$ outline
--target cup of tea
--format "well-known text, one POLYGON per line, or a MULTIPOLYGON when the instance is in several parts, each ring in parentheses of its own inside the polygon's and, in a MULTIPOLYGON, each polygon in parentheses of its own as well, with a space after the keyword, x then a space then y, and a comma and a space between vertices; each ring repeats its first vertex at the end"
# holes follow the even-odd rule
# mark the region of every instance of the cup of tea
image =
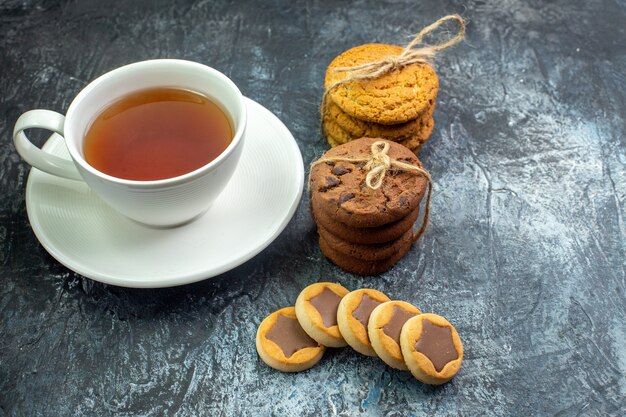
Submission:
POLYGON ((159 59, 139 62, 118 68, 99 77, 84 88, 72 102, 65 116, 50 110, 30 110, 17 119, 13 134, 15 147, 23 159, 35 168, 56 176, 83 181, 103 200, 120 213, 142 224, 165 227, 181 225, 202 215, 222 192, 235 170, 243 148, 247 118, 243 96, 235 84, 221 72, 204 65, 184 60, 159 59), (24 131, 31 128, 43 128, 57 133, 63 137, 72 159, 68 160, 44 152, 31 143, 24 131))

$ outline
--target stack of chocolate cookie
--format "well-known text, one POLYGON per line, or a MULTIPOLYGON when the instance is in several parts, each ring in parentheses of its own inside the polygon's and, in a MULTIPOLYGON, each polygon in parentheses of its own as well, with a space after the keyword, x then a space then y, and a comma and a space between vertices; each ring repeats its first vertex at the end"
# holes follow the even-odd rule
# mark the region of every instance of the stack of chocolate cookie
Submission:
POLYGON ((325 75, 325 88, 329 90, 322 105, 322 127, 328 143, 333 147, 361 137, 377 137, 400 143, 417 154, 425 141, 429 138, 434 126, 433 114, 439 86, 437 76, 432 66, 422 63, 410 64, 373 79, 352 81, 337 85, 336 83, 350 76, 350 72, 337 70, 377 61, 392 56, 399 56, 404 49, 398 46, 382 44, 368 44, 355 47, 341 54, 330 63, 325 75))
POLYGON ((417 173, 390 167, 378 189, 372 189, 366 185, 367 161, 372 155, 372 145, 378 142, 390 144, 386 155, 392 160, 421 168, 421 163, 409 149, 397 143, 373 138, 361 138, 329 150, 312 168, 310 174, 310 194, 313 216, 317 224, 321 250, 328 259, 346 271, 362 275, 376 275, 389 269, 408 252, 414 241, 413 225, 419 215, 419 206, 428 184, 428 178, 417 173))

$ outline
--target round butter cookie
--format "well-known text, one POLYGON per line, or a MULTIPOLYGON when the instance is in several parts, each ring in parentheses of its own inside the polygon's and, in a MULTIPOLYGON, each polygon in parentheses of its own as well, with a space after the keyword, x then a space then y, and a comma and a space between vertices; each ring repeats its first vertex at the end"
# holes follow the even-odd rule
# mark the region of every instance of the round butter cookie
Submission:
POLYGON ((257 331, 256 338, 256 349, 261 359, 269 366, 283 372, 296 372, 308 369, 315 365, 323 356, 325 347, 309 337, 299 324, 294 307, 286 307, 271 314, 263 320, 257 331))
POLYGON ((404 123, 389 125, 385 125, 363 121, 355 118, 342 111, 337 105, 330 101, 326 111, 325 118, 334 123, 345 132, 353 139, 364 137, 377 137, 396 141, 400 141, 414 136, 423 129, 424 125, 431 119, 434 111, 434 106, 427 110, 424 115, 419 115, 417 118, 404 123))
MULTIPOLYGON (((370 129, 379 132, 375 135, 364 135, 354 134, 340 126, 335 119, 326 114, 323 118, 322 123, 323 132, 326 138, 331 137, 334 144, 343 144, 353 140, 365 137, 379 138, 394 141, 400 143, 408 147, 405 143, 424 142, 431 135, 434 125, 434 121, 432 115, 417 124, 417 128, 409 135, 400 136, 393 134, 389 134, 385 132, 381 132, 381 129, 370 129)), ((392 126, 376 125, 383 126, 390 129, 392 126)))
MULTIPOLYGON (((373 190, 365 185, 366 171, 364 162, 331 161, 315 164, 310 171, 310 192, 320 208, 330 217, 352 227, 377 227, 402 219, 418 207, 427 187, 427 178, 418 173, 398 170, 391 168, 387 172, 380 188, 373 190)), ((373 143, 382 140, 374 138, 361 138, 333 148, 325 153, 322 158, 348 158, 367 159, 372 155, 371 147, 373 143)), ((382 141, 389 144, 388 157, 421 168, 421 163, 410 149, 391 141, 382 141)))
POLYGON ((325 133, 326 140, 327 142, 331 147, 332 148, 340 145, 344 143, 342 142, 340 142, 339 139, 337 139, 325 133))
POLYGON ((341 301, 337 313, 337 321, 342 335, 348 344, 355 350, 363 355, 372 356, 377 356, 373 348, 369 339, 367 327, 372 310, 379 305, 390 300, 384 293, 373 289, 360 289, 348 293, 341 301))
POLYGON ((322 117, 322 126, 323 132, 328 142, 328 137, 332 137, 332 143, 343 144, 355 139, 355 138, 346 131, 339 126, 333 118, 327 113, 322 117))
POLYGON ((397 142, 412 150, 415 154, 419 154, 419 149, 423 143, 427 141, 431 135, 434 128, 434 119, 430 118, 423 127, 424 128, 414 136, 397 142))
POLYGON ((310 285, 301 291, 297 299, 295 305, 295 309, 298 320, 305 331, 308 335, 319 343, 331 347, 342 347, 347 345, 339 330, 337 322, 337 309, 341 300, 349 291, 349 290, 338 284, 327 282, 321 282, 310 285))
MULTIPOLYGON (((382 124, 399 124, 415 119, 433 106, 437 97, 439 85, 437 76, 433 68, 427 64, 417 63, 406 66, 375 79, 353 81, 338 85, 328 93, 328 97, 347 114, 360 120, 382 124)), ((338 56, 330 63, 325 75, 325 89, 331 87, 335 82, 340 81, 349 76, 350 72, 334 72, 335 68, 350 67, 380 60, 389 56, 399 56, 405 48, 393 45, 379 44, 366 44, 349 49, 338 56)))
POLYGON ((429 313, 416 316, 408 320, 403 326, 400 337, 400 343, 405 363, 415 378, 424 383, 435 385, 443 384, 453 378, 461 367, 463 356, 463 346, 460 338, 455 328, 444 318, 438 315, 429 313))
POLYGON ((390 301, 377 306, 371 313, 368 325, 368 333, 373 348, 377 355, 386 363, 390 366, 396 369, 405 370, 409 369, 405 363, 400 344, 400 336, 402 327, 408 319, 421 314, 421 311, 409 303, 402 301, 390 301))
MULTIPOLYGON (((428 120, 424 121, 420 128, 411 136, 407 137, 391 138, 382 134, 375 136, 380 138, 394 141, 410 149, 414 154, 418 155, 422 144, 428 140, 433 131, 434 125, 434 120, 431 116, 428 120)), ((358 136, 350 134, 337 125, 332 119, 325 117, 322 124, 325 137, 330 146, 333 147, 364 137, 362 135, 358 136)))

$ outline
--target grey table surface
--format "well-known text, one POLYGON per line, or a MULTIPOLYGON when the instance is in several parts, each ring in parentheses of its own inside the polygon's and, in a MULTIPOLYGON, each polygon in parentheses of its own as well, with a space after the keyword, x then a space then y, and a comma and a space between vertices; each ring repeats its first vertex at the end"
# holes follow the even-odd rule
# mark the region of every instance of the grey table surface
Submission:
POLYGON ((626 143, 625 134, 626 2, 612 1, 323 1, 114 1, 4 0, 0 4, 0 416, 107 415, 568 415, 626 415, 626 143), (65 269, 40 246, 29 225, 24 198, 29 166, 18 157, 10 140, 14 122, 22 112, 36 107, 64 112, 75 95, 93 78, 123 64, 158 57, 182 58, 209 64, 231 77, 246 95, 274 112, 294 134, 307 165, 327 148, 318 131, 318 109, 326 65, 339 53, 355 45, 372 42, 403 44, 423 26, 449 13, 460 13, 469 20, 466 42, 436 58, 440 85, 434 132, 420 156, 434 178, 432 221, 424 237, 394 269, 380 276, 363 278, 342 272, 321 256, 306 195, 285 231, 266 250, 243 265, 216 278, 176 288, 140 290, 102 285, 65 269), (293 304, 301 288, 320 280, 336 281, 350 288, 373 287, 448 318, 457 328, 466 346, 463 367, 453 382, 433 388, 349 349, 331 349, 316 367, 296 375, 276 372, 259 361, 253 344, 257 326, 269 312, 293 304))

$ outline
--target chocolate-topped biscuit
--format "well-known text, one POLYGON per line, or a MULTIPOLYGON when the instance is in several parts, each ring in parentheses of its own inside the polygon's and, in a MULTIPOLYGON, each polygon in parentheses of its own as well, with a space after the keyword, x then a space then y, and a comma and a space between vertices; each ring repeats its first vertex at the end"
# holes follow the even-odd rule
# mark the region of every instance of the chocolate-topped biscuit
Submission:
POLYGON ((355 274, 367 276, 376 275, 383 273, 390 269, 408 252, 412 245, 412 240, 407 242, 394 254, 388 258, 374 261, 368 261, 352 257, 341 253, 331 248, 327 241, 320 235, 319 242, 321 251, 330 261, 344 270, 355 274))
MULTIPOLYGON (((430 65, 423 63, 415 63, 403 67, 373 79, 352 81, 339 85, 331 89, 328 95, 344 112, 360 120, 382 124, 395 124, 407 122, 416 118, 433 106, 437 96, 439 84, 437 75, 430 65)), ((337 82, 349 76, 349 72, 335 72, 336 68, 351 67, 380 60, 392 56, 399 56, 405 49, 398 46, 382 44, 367 44, 352 48, 336 57, 329 65, 325 77, 325 88, 330 88, 337 82)))
POLYGON ((389 301, 378 306, 372 311, 368 325, 368 332, 373 349, 382 360, 390 366, 397 369, 404 370, 408 369, 405 363, 400 344, 400 337, 402 328, 407 320, 417 315, 421 314, 420 310, 408 303, 403 301, 389 301))
POLYGON ((361 353, 368 356, 377 356, 371 344, 368 334, 367 327, 371 313, 378 305, 391 300, 386 295, 379 291, 372 289, 360 289, 348 293, 341 301, 337 313, 337 319, 340 330, 344 338, 352 348, 361 353))
POLYGON ((423 314, 407 320, 402 329, 400 337, 400 342, 405 363, 414 376, 423 383, 439 385, 448 381, 460 370, 463 357, 463 346, 460 338, 455 328, 444 318, 435 314, 423 314))
POLYGON ((338 284, 327 282, 321 282, 310 285, 301 291, 297 299, 295 306, 297 318, 305 332, 312 338, 323 345, 331 347, 342 347, 347 345, 340 332, 337 323, 337 309, 342 297, 350 291, 338 284))
POLYGON ((279 346, 287 358, 291 357, 295 352, 308 347, 317 347, 319 344, 309 337, 299 324, 298 320, 279 313, 275 324, 265 335, 266 339, 271 340, 279 346))
POLYGON ((332 250, 350 257, 367 261, 376 261, 388 259, 396 254, 412 242, 413 237, 413 233, 412 229, 408 229, 400 238, 389 242, 378 244, 360 244, 346 241, 336 236, 327 230, 322 226, 318 224, 318 232, 332 250))
POLYGON ((389 166, 379 189, 372 189, 366 185, 366 177, 368 173, 365 162, 355 162, 341 161, 337 159, 366 159, 372 156, 372 145, 376 142, 387 143, 389 147, 387 155, 392 160, 421 168, 421 164, 413 152, 400 144, 373 138, 362 138, 336 147, 326 152, 321 159, 336 159, 336 162, 320 162, 311 167, 310 180, 310 192, 321 210, 331 217, 351 227, 377 227, 400 220, 417 208, 426 190, 428 179, 422 174, 411 170, 402 170, 389 166))
POLYGON ((304 331, 297 320, 294 307, 286 307, 271 314, 263 320, 257 331, 256 340, 256 348, 261 359, 272 368, 285 372, 297 372, 310 368, 320 360, 326 348, 314 340, 304 331))

